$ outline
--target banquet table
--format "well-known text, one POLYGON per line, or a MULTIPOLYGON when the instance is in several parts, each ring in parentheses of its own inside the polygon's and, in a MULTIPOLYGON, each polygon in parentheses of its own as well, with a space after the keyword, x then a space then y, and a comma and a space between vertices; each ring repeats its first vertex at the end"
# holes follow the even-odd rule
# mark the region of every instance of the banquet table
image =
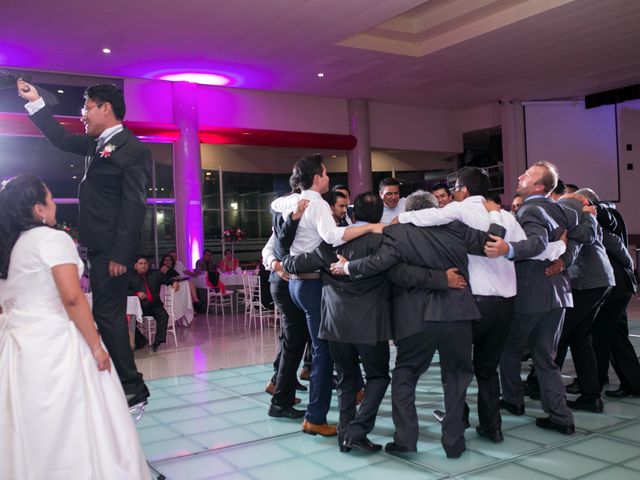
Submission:
MULTIPOLYGON (((219 278, 222 283, 226 286, 243 286, 243 273, 221 273, 219 278)), ((253 275, 256 273, 252 271, 246 271, 246 275, 253 275)))

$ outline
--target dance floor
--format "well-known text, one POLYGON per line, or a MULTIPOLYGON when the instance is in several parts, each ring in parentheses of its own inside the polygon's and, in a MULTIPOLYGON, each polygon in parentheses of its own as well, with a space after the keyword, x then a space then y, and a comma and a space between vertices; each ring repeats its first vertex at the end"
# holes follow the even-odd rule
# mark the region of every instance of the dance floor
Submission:
MULTIPOLYGON (((339 453, 335 438, 315 437, 301 433, 301 421, 269 418, 267 412, 270 398, 263 390, 271 375, 277 333, 271 328, 246 330, 242 317, 227 315, 224 323, 221 317, 197 316, 193 327, 178 330, 178 348, 173 347, 173 338, 155 354, 137 351, 136 359, 146 378, 152 395, 145 415, 138 427, 146 456, 155 469, 169 479, 321 479, 510 479, 640 479, 640 397, 613 401, 605 398, 605 414, 575 413, 576 435, 568 436, 535 427, 534 418, 544 416, 539 401, 526 401, 526 416, 516 417, 503 412, 504 443, 496 444, 477 436, 473 427, 477 425, 475 381, 468 392, 472 428, 466 431, 467 450, 459 459, 447 460, 440 444, 440 426, 435 423, 431 414, 434 409, 443 409, 439 367, 436 362, 418 384, 417 403, 421 429, 417 455, 394 456, 384 453, 368 454, 357 452, 339 453)), ((393 429, 388 391, 370 440, 383 444, 391 440, 393 429)), ((632 338, 636 351, 640 352, 640 303, 634 298, 630 311, 632 338)), ((337 401, 334 395, 328 421, 337 421, 337 401)), ((570 382, 572 364, 569 360, 563 372, 566 384, 570 382)), ((304 407, 308 392, 298 392, 304 407)), ((612 385, 618 382, 612 374, 612 385)))

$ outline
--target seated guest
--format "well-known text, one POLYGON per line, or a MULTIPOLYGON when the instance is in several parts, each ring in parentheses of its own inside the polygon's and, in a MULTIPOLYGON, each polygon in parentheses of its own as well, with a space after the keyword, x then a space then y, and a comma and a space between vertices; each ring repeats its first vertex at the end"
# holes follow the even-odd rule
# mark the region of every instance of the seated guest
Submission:
MULTIPOLYGON (((173 261, 173 269, 182 277, 195 277, 195 272, 187 269, 183 262, 180 261, 177 257, 177 252, 174 250, 169 251, 167 255, 171 257, 173 261)), ((190 291, 192 301, 195 305, 199 304, 196 288, 193 281, 189 280, 187 283, 190 291)))
POLYGON ((205 249, 202 257, 196 263, 194 273, 195 280, 194 281, 196 287, 197 295, 201 305, 206 305, 208 292, 209 289, 218 289, 223 295, 227 292, 224 284, 220 282, 219 275, 216 264, 212 261, 212 251, 208 249, 205 249))
POLYGON ((219 271, 223 273, 232 273, 236 271, 239 267, 239 260, 233 257, 233 252, 229 249, 224 250, 224 258, 219 262, 218 267, 219 271))
POLYGON ((156 352, 160 345, 166 341, 166 333, 168 322, 168 316, 163 303, 160 297, 160 289, 161 285, 173 285, 177 289, 177 284, 173 280, 160 270, 149 271, 149 263, 146 257, 139 255, 134 266, 136 273, 131 278, 129 286, 129 291, 131 295, 136 295, 140 299, 143 315, 148 316, 153 316, 156 321, 156 333, 155 340, 151 346, 151 351, 156 352))
POLYGON ((175 262, 170 254, 168 254, 163 256, 160 262, 161 268, 167 277, 171 278, 175 281, 181 276, 175 268, 175 262))

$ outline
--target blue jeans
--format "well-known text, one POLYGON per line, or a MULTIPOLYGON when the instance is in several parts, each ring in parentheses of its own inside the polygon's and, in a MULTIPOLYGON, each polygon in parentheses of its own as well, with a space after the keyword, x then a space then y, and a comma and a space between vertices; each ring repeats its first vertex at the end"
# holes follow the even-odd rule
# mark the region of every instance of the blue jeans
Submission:
POLYGON ((318 338, 321 316, 322 283, 320 279, 306 280, 292 279, 289 283, 290 294, 295 305, 304 311, 312 344, 312 364, 310 380, 309 397, 305 419, 314 424, 326 424, 326 415, 330 407, 332 391, 333 369, 333 362, 327 341, 318 338))

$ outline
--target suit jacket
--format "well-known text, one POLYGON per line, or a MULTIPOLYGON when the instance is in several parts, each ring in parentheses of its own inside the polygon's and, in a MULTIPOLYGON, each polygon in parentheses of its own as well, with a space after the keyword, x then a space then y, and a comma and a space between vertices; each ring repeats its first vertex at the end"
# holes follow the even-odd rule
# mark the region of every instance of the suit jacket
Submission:
MULTIPOLYGON (((169 276, 164 274, 158 270, 151 270, 146 273, 147 284, 152 297, 152 301, 145 300, 141 300, 141 306, 145 308, 152 305, 163 304, 160 294, 161 285, 170 285, 173 283, 173 279, 169 276)), ((134 296, 138 292, 146 293, 146 290, 143 277, 135 272, 134 272, 130 279, 129 288, 129 294, 134 296)))
POLYGON ((109 259, 124 265, 131 264, 140 244, 142 226, 146 209, 146 187, 149 183, 151 155, 149 149, 140 142, 126 127, 106 143, 115 147, 111 155, 103 159, 96 149, 95 138, 87 135, 72 134, 54 119, 49 107, 44 107, 30 117, 52 145, 61 150, 84 156, 91 156, 91 162, 80 185, 79 194, 80 211, 79 220, 80 243, 90 249, 108 254, 109 259))
POLYGON ((517 313, 534 313, 545 312, 555 308, 573 307, 570 281, 566 270, 559 275, 545 276, 545 270, 553 262, 545 260, 529 260, 545 249, 549 241, 559 240, 563 232, 567 231, 569 239, 567 250, 563 256, 566 266, 570 266, 577 256, 581 244, 589 244, 595 240, 595 228, 579 224, 579 216, 575 210, 564 207, 550 198, 527 198, 517 213, 517 218, 527 236, 526 240, 510 243, 514 251, 513 258, 516 262, 517 292, 514 308, 517 313))
MULTIPOLYGON (((468 254, 482 255, 487 238, 487 233, 469 227, 458 220, 447 225, 435 227, 418 227, 411 224, 397 224, 385 228, 383 244, 378 252, 365 258, 349 262, 349 271, 351 278, 358 279, 366 278, 386 270, 399 263, 403 263, 411 266, 444 271, 450 268, 458 268, 461 275, 468 279, 468 254)), ((427 321, 458 321, 479 319, 480 315, 469 287, 462 290, 454 289, 435 290, 426 286, 422 288, 414 288, 401 295, 396 295, 393 300, 393 332, 396 340, 415 334, 425 328, 427 321)))
POLYGON ((615 291, 625 295, 636 293, 638 287, 633 269, 634 267, 632 258, 627 248, 624 244, 622 237, 613 233, 608 230, 603 230, 603 244, 612 267, 615 279, 615 291))
POLYGON ((379 251, 384 236, 377 234, 367 234, 362 236, 333 249, 326 242, 316 248, 314 252, 293 256, 286 256, 283 261, 284 269, 291 273, 301 273, 322 270, 321 275, 323 284, 321 309, 322 313, 318 338, 339 342, 374 345, 378 342, 392 339, 391 320, 390 285, 384 272, 365 279, 353 281, 347 277, 332 276, 329 269, 331 263, 337 261, 336 253, 351 259, 361 258, 379 251))
MULTIPOLYGON (((272 226, 275 236, 275 240, 273 248, 273 255, 281 262, 289 252, 292 243, 295 238, 299 221, 292 220, 291 215, 287 215, 286 220, 280 212, 272 211, 272 226)), ((275 272, 271 272, 269 278, 269 283, 287 283, 275 272)))
POLYGON ((598 224, 595 216, 588 214, 586 217, 582 216, 582 209, 583 205, 575 199, 570 198, 568 199, 561 199, 558 203, 574 210, 582 219, 581 223, 596 232, 592 243, 582 245, 574 263, 567 269, 571 283, 572 289, 581 290, 610 286, 614 286, 615 282, 614 273, 605 249, 602 243, 602 229, 598 224))

